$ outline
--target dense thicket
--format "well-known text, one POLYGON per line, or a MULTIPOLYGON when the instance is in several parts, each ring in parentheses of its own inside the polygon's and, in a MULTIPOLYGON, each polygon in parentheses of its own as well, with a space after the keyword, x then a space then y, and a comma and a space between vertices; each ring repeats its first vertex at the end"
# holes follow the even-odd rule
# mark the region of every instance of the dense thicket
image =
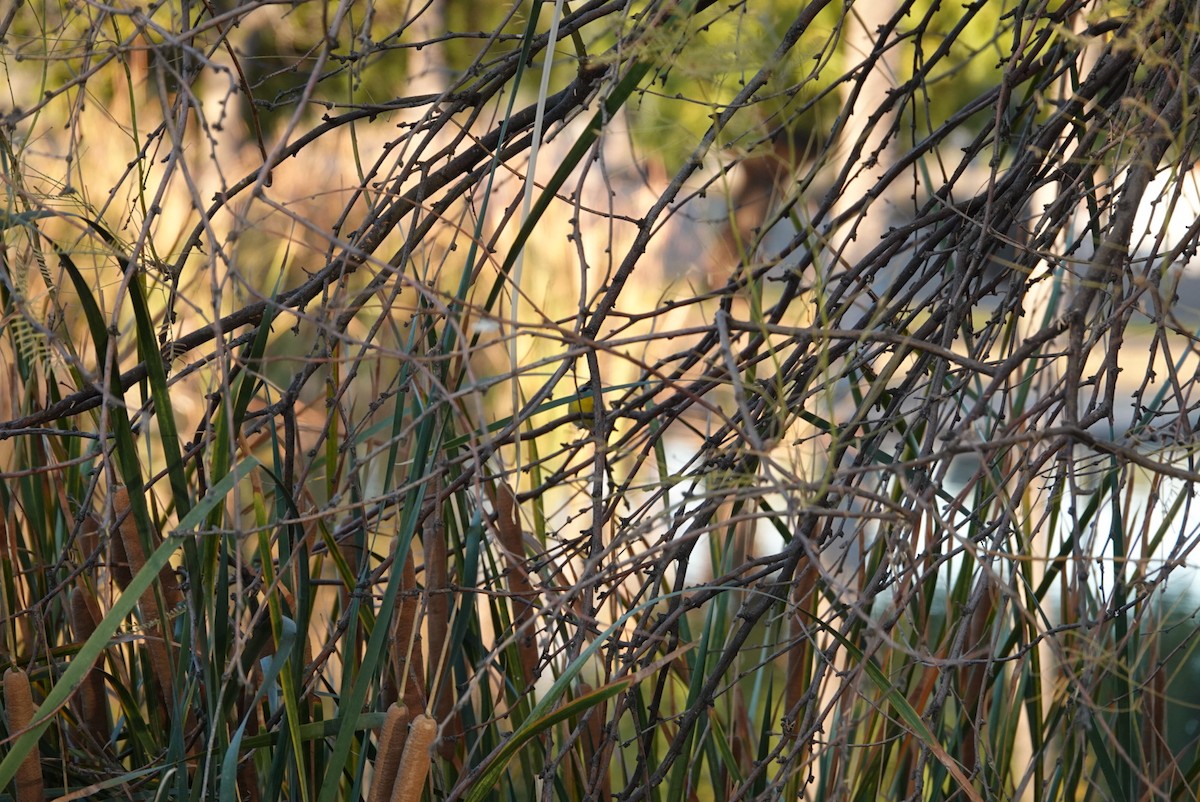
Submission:
POLYGON ((1186 799, 1200 786, 1192 676, 1193 425, 1198 365, 1194 281, 1200 10, 1186 0, 1005 2, 592 2, 501 5, 431 2, 14 4, 0 21, 9 107, 0 130, 4 176, 0 433, 0 658, 40 710, 8 716, 0 792, 130 798, 433 799, 1186 799))

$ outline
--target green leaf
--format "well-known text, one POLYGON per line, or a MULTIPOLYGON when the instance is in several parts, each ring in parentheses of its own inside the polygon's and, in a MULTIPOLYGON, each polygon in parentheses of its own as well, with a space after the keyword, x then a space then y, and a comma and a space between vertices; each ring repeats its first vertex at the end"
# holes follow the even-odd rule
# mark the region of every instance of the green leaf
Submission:
POLYGON ((208 511, 218 506, 237 483, 260 464, 255 458, 249 456, 212 487, 209 492, 180 523, 178 528, 150 555, 142 569, 138 572, 70 662, 35 714, 31 727, 12 742, 8 755, 0 763, 0 788, 7 787, 27 754, 36 749, 42 734, 52 722, 55 715, 69 700, 103 652, 111 645, 110 640, 136 606, 142 593, 150 587, 182 542, 182 538, 203 520, 208 511))

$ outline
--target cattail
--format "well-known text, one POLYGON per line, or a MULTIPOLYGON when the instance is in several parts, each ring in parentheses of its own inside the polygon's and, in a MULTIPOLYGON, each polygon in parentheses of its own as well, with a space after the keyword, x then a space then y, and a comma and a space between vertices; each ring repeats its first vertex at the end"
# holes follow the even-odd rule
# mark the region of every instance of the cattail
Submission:
MULTIPOLYGON (((731 743, 731 751, 734 757, 733 766, 747 765, 755 759, 752 745, 756 742, 756 736, 745 695, 743 685, 735 685, 733 689, 733 704, 731 714, 731 719, 728 725, 729 739, 731 743)), ((728 777, 727 770, 724 775, 728 777)))
POLYGON ((536 595, 529 580, 524 557, 523 532, 515 493, 505 482, 499 481, 493 501, 496 508, 499 539, 508 565, 507 581, 514 608, 513 627, 517 635, 517 645, 523 678, 527 688, 534 684, 538 657, 532 629, 536 595))
POLYGON ((386 802, 390 799, 397 780, 397 775, 404 750, 410 719, 409 709, 405 706, 393 703, 388 710, 379 740, 377 756, 374 768, 374 775, 369 794, 368 802, 386 802))
POLYGON ((239 762, 237 770, 238 785, 243 790, 240 799, 244 802, 257 802, 261 799, 259 789, 257 771, 254 761, 250 759, 244 759, 239 762))
MULTIPOLYGON (((143 593, 139 600, 144 628, 144 638, 152 670, 159 684, 164 708, 168 715, 172 709, 173 665, 167 640, 171 622, 158 619, 158 606, 154 585, 150 585, 143 593)), ((136 522, 130 511, 129 495, 127 488, 118 488, 113 497, 114 515, 121 521, 119 529, 131 575, 136 575, 145 565, 147 560, 136 522)), ((159 584, 163 592, 164 601, 168 601, 172 595, 182 599, 169 568, 165 565, 159 575, 159 584), (175 588, 175 595, 168 592, 169 586, 175 588)))
MULTIPOLYGON (((109 734, 105 678, 101 670, 93 666, 87 673, 75 696, 76 706, 82 725, 94 738, 102 743, 106 742, 109 734)), ((76 639, 81 646, 93 634, 98 616, 98 609, 94 609, 95 603, 85 588, 79 587, 72 592, 70 600, 70 623, 76 639)))
POLYGON ((434 502, 428 505, 428 511, 424 521, 422 541, 424 546, 429 636, 431 644, 444 644, 448 635, 449 613, 449 599, 446 593, 448 572, 448 552, 440 506, 436 504, 437 482, 433 481, 429 490, 434 502))
MULTIPOLYGON (((388 678, 404 686, 404 704, 411 710, 425 710, 425 691, 422 638, 416 624, 420 605, 417 590, 414 553, 410 547, 402 571, 400 594, 401 599, 397 612, 393 635, 392 652, 394 672, 388 678)), ((395 702, 395 693, 393 689, 387 703, 395 702)))
POLYGON ((237 775, 238 785, 241 790, 240 802, 261 802, 257 770, 253 758, 244 758, 239 761, 237 769, 237 775))
MULTIPOLYGON (((122 591, 131 583, 133 574, 129 558, 126 553, 123 535, 110 539, 110 571, 113 579, 122 591)), ((136 535, 136 525, 134 521, 134 529, 136 535)))
MULTIPOLYGON (((136 574, 145 563, 146 557, 134 518, 129 513, 130 507, 128 490, 123 487, 116 490, 113 501, 114 515, 124 519, 120 525, 120 532, 130 568, 130 576, 136 574), (137 557, 130 547, 130 543, 135 544, 137 557)), ((184 598, 172 568, 167 564, 159 572, 158 583, 169 612, 183 604, 184 598)), ((150 548, 155 548, 160 544, 151 541, 150 548)))
MULTIPOLYGON (((439 498, 441 487, 440 474, 434 474, 428 488, 427 512, 424 517, 422 539, 425 557, 428 632, 430 645, 443 647, 449 642, 449 613, 450 605, 448 577, 449 559, 441 504, 439 498)), ((431 695, 435 693, 433 709, 435 718, 446 726, 447 736, 443 744, 443 758, 451 758, 460 725, 454 712, 456 692, 453 682, 449 654, 442 648, 440 660, 440 676, 435 683, 433 676, 429 677, 429 688, 431 695)))
POLYGON ((95 517, 89 513, 85 515, 80 525, 78 542, 80 551, 85 561, 97 556, 100 549, 100 527, 95 517))
MULTIPOLYGON (((27 675, 23 670, 11 668, 5 672, 3 685, 5 708, 7 712, 10 735, 16 735, 27 729, 33 721, 34 707, 30 683, 27 675)), ((16 802, 43 802, 44 796, 43 781, 38 750, 35 746, 25 757, 16 773, 16 802)))
MULTIPOLYGON (((607 707, 607 702, 601 702, 589 712, 586 723, 585 736, 585 746, 589 754, 593 754, 598 751, 604 741, 603 732, 607 707)), ((583 683, 581 689, 583 695, 589 694, 593 690, 590 685, 583 683)))
POLYGON ((980 580, 983 586, 975 608, 968 622, 968 630, 966 634, 966 655, 969 661, 961 668, 959 681, 961 697, 963 702, 963 717, 970 730, 963 739, 962 756, 963 765, 970 771, 975 771, 977 760, 977 741, 980 735, 980 707, 986 705, 987 697, 982 691, 989 667, 988 662, 978 659, 987 653, 987 625, 996 605, 999 595, 995 584, 987 574, 980 580))
POLYGON ((812 591, 815 585, 816 573, 805 561, 801 564, 793 592, 793 603, 797 606, 791 620, 791 646, 789 650, 785 683, 783 732, 786 738, 796 738, 802 717, 799 705, 811 681, 812 642, 806 627, 802 610, 812 603, 812 591))
MULTIPOLYGON (((96 517, 89 512, 84 515, 79 532, 79 545, 85 564, 85 570, 70 598, 69 620, 76 639, 81 646, 90 638, 103 615, 98 602, 95 589, 100 585, 97 561, 106 562, 101 553, 104 543, 101 537, 101 527, 96 517)), ((104 744, 111 734, 107 705, 106 681, 103 671, 92 665, 75 696, 75 705, 82 727, 97 741, 104 744)), ((109 538, 112 557, 108 560, 110 573, 122 588, 126 587, 131 579, 120 537, 109 538)))
POLYGON ((419 802, 428 775, 432 757, 431 750, 437 737, 438 728, 436 721, 424 714, 419 714, 413 720, 404 748, 390 802, 419 802))
MULTIPOLYGON (((588 711, 582 741, 584 765, 589 765, 593 781, 598 781, 600 799, 612 799, 611 782, 607 753, 611 751, 612 744, 606 743, 604 732, 607 714, 607 702, 603 701, 588 711)), ((580 684, 580 696, 587 696, 595 690, 586 681, 580 684)), ((593 784, 589 789, 596 790, 593 784)))

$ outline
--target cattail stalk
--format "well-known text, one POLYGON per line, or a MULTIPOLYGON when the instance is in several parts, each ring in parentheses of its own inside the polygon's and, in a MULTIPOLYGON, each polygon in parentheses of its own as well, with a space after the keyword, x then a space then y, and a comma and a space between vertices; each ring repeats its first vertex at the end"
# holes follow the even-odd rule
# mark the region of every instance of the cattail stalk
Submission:
MULTIPOLYGON (((139 600, 144 630, 144 638, 153 673, 159 684, 164 708, 168 716, 173 708, 172 700, 173 684, 173 664, 168 644, 171 622, 159 619, 159 609, 155 588, 152 583, 143 593, 139 600)), ((114 515, 120 520, 119 531, 131 574, 135 575, 145 566, 147 559, 135 519, 130 512, 130 502, 128 490, 122 487, 116 490, 113 497, 114 515)), ((164 602, 164 611, 170 611, 183 601, 170 566, 164 566, 159 573, 158 583, 164 602)))
MULTIPOLYGON (((103 671, 93 665, 86 675, 75 695, 76 708, 83 727, 100 743, 107 742, 109 734, 106 685, 103 671)), ((86 587, 78 587, 71 593, 69 616, 75 638, 81 646, 94 632, 100 613, 86 587)))
MULTIPOLYGON (((3 683, 3 694, 10 735, 16 735, 27 729, 32 723, 35 709, 29 680, 27 675, 23 670, 11 668, 5 672, 3 683)), ((17 802, 44 802, 44 788, 38 749, 35 745, 19 766, 15 777, 17 802)))
POLYGON ((793 591, 793 603, 796 607, 790 622, 790 640, 792 644, 789 650, 785 683, 783 732, 786 738, 796 738, 803 719, 799 706, 810 685, 813 645, 806 625, 804 613, 813 602, 813 591, 818 573, 810 567, 806 561, 801 561, 793 591))
POLYGON ((963 739, 962 761, 969 773, 977 769, 978 756, 977 743, 980 737, 983 709, 987 703, 987 697, 983 692, 984 683, 990 667, 988 661, 979 659, 988 655, 988 625, 997 603, 999 594, 994 582, 986 573, 980 581, 983 585, 968 623, 965 653, 967 661, 960 670, 959 682, 965 722, 968 729, 963 739))
MULTIPOLYGON (((589 791, 599 790, 598 799, 612 799, 609 758, 611 754, 612 744, 606 742, 604 732, 607 719, 607 702, 603 701, 588 711, 582 740, 584 765, 589 767, 592 782, 588 784, 589 791)), ((587 683, 581 683, 580 694, 586 696, 595 690, 587 683)))
POLYGON ((388 710, 379 740, 378 750, 368 802, 387 802, 391 797, 396 784, 398 771, 401 763, 411 718, 409 710, 406 706, 393 703, 388 710))
POLYGON ((99 552, 101 547, 100 527, 95 517, 89 513, 84 516, 79 528, 78 545, 82 558, 86 562, 95 558, 102 562, 99 552))
POLYGON ((237 772, 238 784, 241 791, 240 802, 260 802, 261 798, 258 781, 257 770, 253 759, 241 759, 238 765, 237 772))
MULTIPOLYGON (((402 571, 400 594, 401 598, 396 615, 392 644, 393 672, 390 676, 397 683, 403 686, 403 703, 410 710, 424 710, 426 705, 423 646, 420 631, 416 625, 420 604, 417 588, 414 553, 410 546, 402 571)), ((395 701, 395 690, 388 700, 389 704, 395 701)))
MULTIPOLYGON (((124 534, 120 536, 112 538, 110 542, 110 551, 111 555, 110 570, 113 579, 123 592, 132 581, 133 573, 131 563, 124 544, 124 534)), ((136 535, 136 523, 130 517, 129 521, 133 524, 136 535)))
POLYGON ((438 729, 436 721, 424 714, 419 714, 413 720, 403 751, 396 777, 396 781, 391 798, 391 802, 419 802, 425 785, 432 759, 432 748, 436 740, 438 729))
POLYGON ((532 625, 534 616, 536 595, 530 582, 524 555, 524 538, 515 492, 504 481, 498 481, 493 501, 496 509, 499 539, 508 565, 507 582, 513 604, 513 629, 516 634, 519 660, 525 687, 531 687, 535 681, 538 657, 532 625))
POLYGON ((434 474, 427 489, 427 510, 423 520, 422 538, 425 559, 426 601, 429 643, 441 648, 437 679, 430 675, 428 685, 433 701, 434 718, 446 728, 447 736, 443 743, 443 757, 450 759, 461 728, 454 710, 456 694, 448 647, 450 632, 449 559, 442 509, 439 497, 441 489, 440 474, 434 474))

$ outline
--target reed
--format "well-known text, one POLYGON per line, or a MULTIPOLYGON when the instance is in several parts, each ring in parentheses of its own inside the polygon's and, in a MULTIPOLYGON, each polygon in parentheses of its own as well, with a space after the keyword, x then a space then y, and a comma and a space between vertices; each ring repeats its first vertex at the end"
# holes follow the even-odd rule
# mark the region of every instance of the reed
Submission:
MULTIPOLYGON (((15 668, 11 668, 5 671, 3 682, 3 698, 10 736, 14 736, 26 730, 32 723, 35 710, 30 681, 25 671, 15 668)), ((15 776, 16 802, 43 802, 45 796, 42 770, 39 752, 36 746, 21 760, 15 776)))
MULTIPOLYGON (((427 498, 424 508, 422 528, 422 541, 424 548, 426 622, 431 646, 430 660, 429 689, 433 704, 433 715, 445 730, 447 736, 441 741, 442 756, 447 759, 453 757, 460 727, 455 707, 457 700, 457 689, 454 676, 455 656, 449 651, 451 610, 450 563, 442 505, 440 475, 435 474, 426 490, 427 498)), ((420 687, 414 675, 411 694, 406 694, 406 701, 418 702, 417 692, 420 687)))
MULTIPOLYGON (((87 732, 100 744, 107 743, 111 730, 106 683, 103 670, 98 666, 93 666, 88 672, 75 697, 75 703, 80 721, 87 732)), ((70 622, 76 641, 81 644, 92 635, 100 616, 98 607, 90 589, 85 586, 76 588, 70 595, 70 622)))
MULTIPOLYGON (((141 595, 139 600, 142 639, 158 689, 161 714, 170 718, 174 709, 173 694, 174 688, 174 660, 171 647, 170 632, 172 625, 166 614, 173 610, 182 599, 170 568, 164 567, 159 574, 157 584, 149 586, 141 595)), ((127 559, 130 573, 135 576, 146 564, 146 553, 138 528, 132 515, 128 490, 122 486, 114 492, 112 503, 114 515, 119 522, 119 532, 124 554, 127 559)))
POLYGON ((392 704, 389 708, 379 738, 368 802, 389 802, 398 783, 398 775, 412 717, 406 705, 392 704))
POLYGON ((557 801, 1082 802, 1193 798, 1200 783, 1200 751, 1187 730, 1200 637, 1184 573, 1198 554, 1194 412, 1200 408, 1200 317, 1191 279, 1200 241, 1195 89, 1200 86, 1200 4, 1175 0, 772 2, 242 3, 8 3, 0 17, 5 98, 0 152, 0 669, 24 668, 45 715, 10 729, 0 748, 0 798, 39 760, 50 792, 69 799, 557 801))
POLYGON ((423 713, 413 717, 407 737, 404 742, 403 751, 396 774, 396 778, 391 797, 391 802, 420 802, 428 777, 432 759, 432 754, 438 732, 437 722, 423 713))
POLYGON ((420 597, 416 580, 415 561, 411 548, 404 565, 401 589, 403 596, 398 613, 394 649, 394 674, 398 676, 403 687, 404 704, 410 710, 422 710, 426 708, 425 661, 421 631, 417 624, 417 617, 420 610, 420 597))
POLYGON ((537 595, 530 581, 525 558, 524 532, 521 522, 515 493, 506 482, 496 482, 493 501, 496 511, 496 525, 503 557, 507 566, 506 579, 513 609, 512 626, 517 648, 519 669, 525 687, 531 687, 536 679, 539 660, 535 638, 534 619, 537 595))

